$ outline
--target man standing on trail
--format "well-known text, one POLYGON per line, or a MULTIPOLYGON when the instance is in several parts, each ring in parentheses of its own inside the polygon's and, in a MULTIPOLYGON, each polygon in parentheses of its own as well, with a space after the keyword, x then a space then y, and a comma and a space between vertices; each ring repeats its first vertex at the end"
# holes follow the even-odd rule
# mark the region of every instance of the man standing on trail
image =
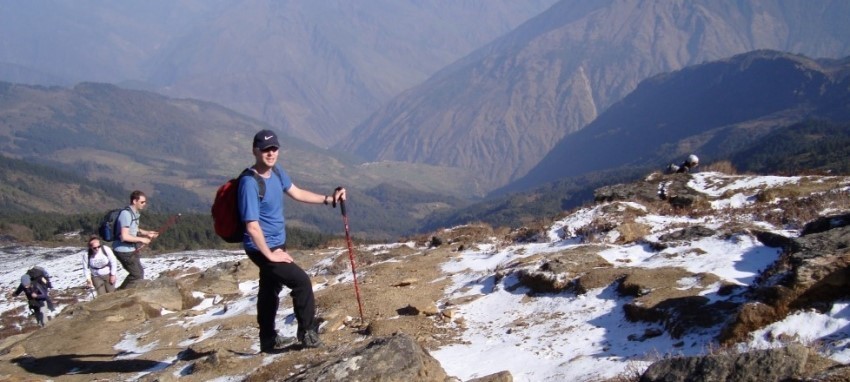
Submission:
POLYGON ((136 190, 131 193, 129 208, 122 210, 118 216, 117 220, 120 230, 116 240, 113 243, 113 250, 116 257, 123 267, 129 273, 118 289, 134 288, 138 282, 144 279, 144 271, 138 251, 137 244, 145 245, 149 244, 151 240, 157 237, 159 233, 155 231, 142 230, 139 226, 139 219, 141 212, 147 205, 147 196, 141 191, 136 190))
POLYGON ((277 165, 280 145, 276 134, 269 130, 261 130, 254 136, 252 148, 255 163, 249 170, 257 176, 240 176, 238 188, 238 206, 241 220, 245 223, 243 247, 247 255, 259 268, 259 289, 257 299, 257 320, 259 327, 260 351, 267 353, 290 345, 299 340, 304 347, 317 347, 321 345, 319 338, 314 295, 310 278, 304 270, 298 266, 286 251, 286 240, 283 193, 302 203, 334 205, 346 197, 345 189, 339 187, 330 195, 321 195, 297 187, 283 169, 277 165), (279 304, 279 295, 284 285, 290 289, 296 320, 298 325, 296 339, 279 336, 274 325, 279 304), (264 191, 261 199, 261 187, 264 191))

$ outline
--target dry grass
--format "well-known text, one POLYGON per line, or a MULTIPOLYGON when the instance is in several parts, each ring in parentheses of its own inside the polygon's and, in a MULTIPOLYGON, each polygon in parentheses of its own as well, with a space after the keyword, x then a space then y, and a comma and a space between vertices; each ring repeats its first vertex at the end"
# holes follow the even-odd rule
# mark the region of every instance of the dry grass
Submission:
POLYGON ((703 171, 717 172, 730 175, 737 175, 738 173, 732 164, 728 161, 721 161, 719 162, 715 162, 707 165, 703 167, 703 171))
POLYGON ((517 229, 510 233, 509 237, 511 242, 518 243, 527 243, 536 242, 540 241, 540 239, 545 237, 545 230, 538 227, 522 227, 517 229))
POLYGON ((799 228, 807 223, 820 217, 822 212, 826 210, 847 211, 850 207, 850 193, 841 190, 829 192, 813 194, 807 197, 784 199, 772 204, 761 204, 758 209, 753 212, 757 220, 761 220, 777 225, 799 228))
POLYGON ((577 229, 575 233, 580 236, 584 237, 584 242, 589 243, 597 243, 602 242, 603 237, 609 232, 617 227, 616 223, 609 221, 606 217, 596 218, 588 224, 577 229))
POLYGON ((702 355, 712 355, 710 356, 719 355, 735 355, 739 354, 743 352, 740 348, 733 346, 725 346, 714 342, 710 342, 704 346, 703 349, 702 355))
MULTIPOLYGON (((630 361, 626 366, 625 370, 612 378, 601 380, 598 382, 635 382, 639 381, 645 369, 642 364, 635 361, 630 361)), ((643 363, 648 362, 653 363, 661 360, 667 358, 677 357, 678 355, 669 354, 665 355, 660 353, 657 349, 655 349, 644 354, 640 359, 643 363)))
MULTIPOLYGON (((841 182, 844 178, 817 177, 813 178, 803 177, 799 182, 761 189, 755 195, 756 202, 748 206, 733 209, 727 212, 712 208, 708 200, 704 200, 687 207, 675 207, 666 202, 652 208, 655 213, 671 216, 688 216, 694 218, 713 216, 732 222, 763 221, 777 226, 781 226, 791 229, 797 229, 809 222, 819 218, 824 211, 850 211, 850 192, 841 189, 847 186, 841 182)), ((725 192, 720 198, 728 198, 737 193, 747 191, 739 190, 725 192)))
POLYGON ((807 181, 807 178, 803 178, 800 182, 793 184, 788 184, 780 186, 768 188, 763 190, 757 194, 757 200, 761 202, 770 202, 779 199, 795 199, 803 197, 806 195, 812 195, 822 193, 828 193, 841 187, 840 179, 836 178, 818 178, 824 180, 819 182, 807 181))
POLYGON ((633 363, 629 363, 624 371, 617 375, 611 378, 606 379, 599 382, 639 382, 640 378, 643 373, 640 367, 633 363))

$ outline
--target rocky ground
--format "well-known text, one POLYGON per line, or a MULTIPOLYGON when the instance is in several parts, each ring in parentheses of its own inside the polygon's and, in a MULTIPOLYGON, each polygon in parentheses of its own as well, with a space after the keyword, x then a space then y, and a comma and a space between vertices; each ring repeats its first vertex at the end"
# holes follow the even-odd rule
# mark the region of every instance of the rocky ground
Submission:
MULTIPOLYGON (((715 332, 716 349, 729 348, 697 357, 667 357, 638 373, 623 373, 616 381, 763 380, 846 380, 847 368, 804 345, 744 354, 731 348, 754 331, 800 310, 827 310, 832 303, 849 297, 850 273, 847 178, 812 178, 748 191, 750 203, 735 204, 734 184, 743 178, 717 176, 701 178, 716 184, 695 186, 690 175, 661 176, 656 174, 641 182, 598 189, 595 204, 572 212, 573 221, 558 228, 546 222, 512 231, 473 224, 411 239, 409 243, 356 247, 357 271, 363 310, 361 321, 346 245, 315 251, 293 251, 293 257, 313 275, 324 345, 316 349, 290 348, 276 355, 259 355, 251 290, 256 286, 257 270, 249 261, 230 261, 208 268, 185 267, 161 275, 143 288, 106 295, 87 302, 79 298, 84 291, 70 289, 57 294, 69 306, 43 329, 10 333, 0 341, 0 377, 20 381, 53 379, 67 381, 120 380, 169 381, 244 380, 334 380, 439 381, 454 380, 428 352, 449 344, 461 343, 468 323, 459 310, 482 295, 456 290, 442 265, 472 250, 495 255, 511 246, 511 258, 484 272, 482 277, 502 288, 523 291, 527 301, 554 295, 580 296, 610 286, 623 301, 622 320, 658 324, 624 341, 638 342, 664 335, 683 340, 695 332, 715 332), (691 272, 684 266, 637 267, 627 258, 604 253, 617 246, 637 245, 663 260, 697 261, 709 252, 690 245, 708 237, 727 242, 752 240, 780 255, 748 286, 709 273, 691 272), (538 242, 554 248, 547 252, 526 253, 521 244, 538 242), (662 227, 647 223, 661 217, 670 220, 662 227), (694 223, 711 214, 718 223, 694 223), (576 241, 559 249, 553 242, 576 241)), ((530 316, 513 321, 505 335, 541 324, 530 316)), ((279 325, 293 333, 288 298, 284 296, 279 325)), ((482 377, 490 381, 512 381, 510 372, 482 377)))
MULTIPOLYGON (((426 348, 455 341, 458 324, 452 323, 451 312, 436 308, 446 282, 438 266, 457 253, 456 247, 430 248, 424 238, 416 250, 404 245, 358 248, 359 285, 364 317, 361 321, 348 252, 344 247, 315 252, 293 251, 293 255, 305 269, 321 269, 314 279, 324 347, 316 349, 301 349, 295 346, 276 356, 258 355, 257 333, 254 314, 240 311, 255 302, 244 302, 239 283, 257 281, 258 271, 250 261, 228 262, 207 270, 193 269, 165 274, 141 288, 108 294, 91 301, 81 301, 66 309, 45 328, 5 338, 0 345, 0 374, 13 379, 54 378, 71 381, 90 381, 95 374, 99 380, 127 379, 160 366, 164 371, 144 375, 141 380, 163 380, 204 381, 223 376, 243 376, 250 380, 268 380, 293 375, 322 359, 332 359, 375 338, 404 333, 426 348), (126 347, 145 349, 143 356, 116 352, 122 341, 132 343, 126 347), (202 298, 218 296, 213 306, 202 310, 194 309, 202 298)), ((80 290, 73 290, 57 296, 57 300, 68 304, 80 290)), ((291 309, 290 300, 283 294, 281 312, 291 309)))

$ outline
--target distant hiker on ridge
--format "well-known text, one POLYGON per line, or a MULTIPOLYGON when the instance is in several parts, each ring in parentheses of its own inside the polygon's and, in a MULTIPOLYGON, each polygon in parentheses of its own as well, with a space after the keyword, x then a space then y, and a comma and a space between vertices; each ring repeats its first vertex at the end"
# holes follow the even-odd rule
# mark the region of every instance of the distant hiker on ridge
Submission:
POLYGON ((667 168, 667 173, 686 173, 693 172, 693 169, 699 165, 699 159, 696 155, 692 154, 687 157, 687 159, 680 165, 670 164, 667 168))
POLYGON ((87 287, 95 289, 98 295, 114 292, 117 275, 117 260, 111 248, 101 244, 100 239, 96 236, 90 236, 88 243, 88 248, 86 252, 82 254, 83 268, 84 277, 86 277, 87 287))
POLYGON ((36 266, 27 271, 21 278, 20 284, 13 294, 13 296, 17 296, 21 293, 25 293, 31 313, 35 318, 39 326, 45 326, 44 319, 44 315, 40 309, 45 306, 45 302, 50 311, 56 310, 52 300, 49 296, 49 290, 52 286, 50 279, 49 273, 41 267, 36 266))
POLYGON ((118 289, 133 288, 140 281, 144 279, 144 270, 140 258, 137 244, 148 245, 150 241, 158 236, 159 232, 146 230, 139 228, 139 219, 141 212, 147 205, 147 196, 141 191, 136 190, 131 193, 129 208, 121 211, 117 220, 120 227, 120 232, 113 244, 114 253, 117 259, 128 273, 128 275, 118 289))
POLYGON ((293 258, 286 251, 286 237, 284 211, 284 193, 296 201, 314 204, 336 205, 337 201, 345 200, 346 193, 344 188, 339 187, 330 195, 320 195, 295 186, 283 168, 277 165, 280 145, 276 134, 269 130, 261 130, 254 136, 252 148, 255 163, 249 170, 259 177, 242 175, 239 179, 237 200, 240 217, 245 224, 243 247, 247 255, 259 268, 259 289, 257 299, 257 320, 259 327, 260 351, 266 353, 294 344, 298 340, 305 347, 317 347, 321 345, 318 333, 318 326, 313 288, 309 275, 295 263, 293 258), (275 320, 279 304, 279 294, 285 284, 291 291, 295 316, 298 325, 296 339, 278 336, 275 320), (260 187, 264 187, 264 197, 260 199, 260 187))

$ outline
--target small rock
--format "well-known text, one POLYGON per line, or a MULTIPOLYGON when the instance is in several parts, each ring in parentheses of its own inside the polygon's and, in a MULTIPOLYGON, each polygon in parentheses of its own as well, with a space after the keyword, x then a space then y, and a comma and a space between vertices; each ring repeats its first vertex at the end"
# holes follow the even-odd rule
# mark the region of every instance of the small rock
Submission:
POLYGON ((416 278, 407 278, 393 285, 395 287, 400 287, 409 286, 418 282, 419 280, 416 278))

